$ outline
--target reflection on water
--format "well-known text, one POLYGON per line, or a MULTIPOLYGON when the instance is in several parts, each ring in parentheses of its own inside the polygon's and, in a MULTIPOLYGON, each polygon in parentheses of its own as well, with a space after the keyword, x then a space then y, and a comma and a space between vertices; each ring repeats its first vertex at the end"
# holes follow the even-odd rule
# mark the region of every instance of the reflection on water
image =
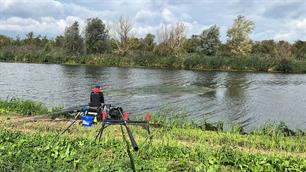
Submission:
POLYGON ((306 128, 306 75, 292 75, 276 74, 225 72, 200 72, 181 70, 172 70, 129 68, 86 66, 53 65, 35 64, 22 64, 0 63, 0 98, 15 97, 30 99, 43 102, 49 106, 72 106, 78 104, 84 104, 88 103, 89 95, 91 88, 97 82, 101 82, 105 93, 105 98, 108 103, 115 104, 124 107, 125 110, 135 114, 143 114, 147 111, 171 110, 176 112, 187 113, 191 119, 198 120, 205 118, 212 123, 220 120, 224 121, 226 125, 230 123, 237 122, 249 129, 259 126, 266 122, 279 121, 285 121, 292 128, 306 128))

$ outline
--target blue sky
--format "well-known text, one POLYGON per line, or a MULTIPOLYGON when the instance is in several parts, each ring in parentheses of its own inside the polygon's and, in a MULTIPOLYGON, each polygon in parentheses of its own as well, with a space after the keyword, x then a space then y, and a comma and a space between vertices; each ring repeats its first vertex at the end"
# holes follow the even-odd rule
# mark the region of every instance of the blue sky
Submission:
POLYGON ((18 35, 22 37, 28 32, 33 31, 35 35, 46 35, 51 38, 63 33, 65 27, 71 24, 76 20, 79 21, 81 28, 84 28, 87 18, 94 17, 100 17, 107 25, 111 31, 114 24, 120 16, 128 16, 134 25, 134 32, 136 36, 141 37, 148 33, 157 34, 158 29, 163 25, 170 25, 179 21, 184 22, 187 27, 187 35, 198 34, 203 30, 216 23, 220 28, 222 41, 226 40, 226 31, 232 24, 234 18, 238 15, 244 15, 249 19, 256 23, 256 27, 250 38, 254 40, 272 39, 279 40, 287 40, 292 42, 299 39, 306 40, 306 0, 57 0, 0 0, 0 33, 14 37, 18 35))

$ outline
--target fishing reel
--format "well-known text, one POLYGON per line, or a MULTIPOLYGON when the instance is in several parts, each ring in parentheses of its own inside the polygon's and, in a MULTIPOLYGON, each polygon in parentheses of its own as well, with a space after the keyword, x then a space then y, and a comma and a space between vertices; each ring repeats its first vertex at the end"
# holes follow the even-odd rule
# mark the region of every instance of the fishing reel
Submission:
POLYGON ((121 107, 111 106, 111 104, 103 104, 105 105, 101 105, 103 106, 102 116, 103 118, 103 112, 106 112, 106 118, 111 119, 118 120, 122 120, 122 115, 121 115, 123 112, 123 108, 121 107))
POLYGON ((104 114, 105 117, 103 118, 117 120, 122 120, 122 115, 121 115, 123 112, 123 108, 121 107, 112 106, 111 104, 101 104, 101 106, 97 107, 86 106, 82 107, 81 112, 84 112, 81 114, 92 116, 94 116, 96 120, 95 122, 103 120, 102 119, 104 114))

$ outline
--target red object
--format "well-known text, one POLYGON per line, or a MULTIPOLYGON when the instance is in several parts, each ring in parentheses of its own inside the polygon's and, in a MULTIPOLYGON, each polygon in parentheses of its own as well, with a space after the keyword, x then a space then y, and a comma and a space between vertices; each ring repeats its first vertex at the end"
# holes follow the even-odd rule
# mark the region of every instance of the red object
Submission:
POLYGON ((124 112, 124 121, 127 121, 128 119, 128 112, 124 112))
POLYGON ((145 119, 148 123, 150 120, 150 112, 146 112, 146 116, 145 119))
POLYGON ((96 87, 92 89, 93 94, 94 93, 99 93, 103 91, 99 88, 96 87))
POLYGON ((102 119, 105 120, 106 118, 106 112, 104 110, 102 113, 102 119))

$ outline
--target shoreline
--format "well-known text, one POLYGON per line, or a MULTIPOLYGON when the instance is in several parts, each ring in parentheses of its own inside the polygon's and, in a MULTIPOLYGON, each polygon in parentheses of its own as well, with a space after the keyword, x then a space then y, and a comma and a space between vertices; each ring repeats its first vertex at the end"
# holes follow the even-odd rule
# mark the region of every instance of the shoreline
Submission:
POLYGON ((110 67, 129 68, 149 69, 172 70, 182 70, 198 72, 220 72, 247 73, 252 73, 257 74, 255 73, 270 74, 283 74, 287 75, 294 74, 302 74, 300 75, 306 74, 306 70, 305 72, 285 72, 270 70, 272 71, 268 71, 248 70, 228 69, 224 69, 204 68, 193 68, 173 67, 169 67, 157 66, 151 65, 153 66, 148 66, 142 65, 144 66, 138 65, 112 65, 102 64, 82 63, 63 63, 35 62, 12 61, 1 61, 0 59, 0 63, 25 64, 37 64, 54 65, 58 65, 77 66, 86 66, 105 67, 110 67))

